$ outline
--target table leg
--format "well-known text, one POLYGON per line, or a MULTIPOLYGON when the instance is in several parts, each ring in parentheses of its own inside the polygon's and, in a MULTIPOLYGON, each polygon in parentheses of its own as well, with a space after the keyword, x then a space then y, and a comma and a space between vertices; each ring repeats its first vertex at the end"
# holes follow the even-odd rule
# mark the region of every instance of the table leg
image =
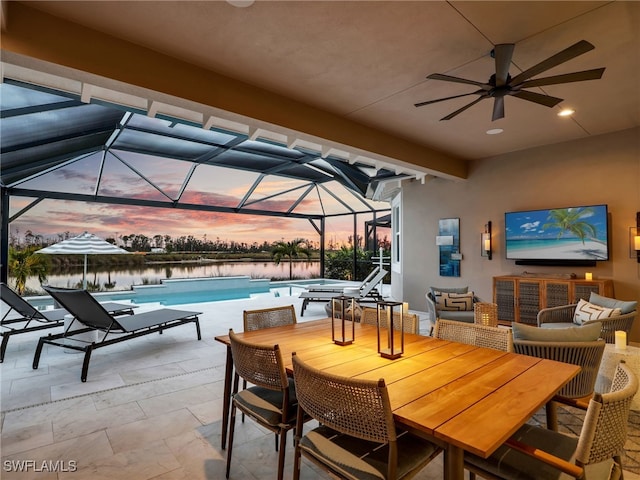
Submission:
POLYGON ((229 420, 232 376, 233 372, 233 363, 231 349, 230 345, 227 345, 226 363, 225 370, 223 401, 222 423, 221 442, 221 447, 223 450, 226 448, 227 432, 229 420))
POLYGON ((462 448, 452 445, 448 445, 444 452, 445 457, 444 460, 444 480, 464 480, 464 452, 462 448))

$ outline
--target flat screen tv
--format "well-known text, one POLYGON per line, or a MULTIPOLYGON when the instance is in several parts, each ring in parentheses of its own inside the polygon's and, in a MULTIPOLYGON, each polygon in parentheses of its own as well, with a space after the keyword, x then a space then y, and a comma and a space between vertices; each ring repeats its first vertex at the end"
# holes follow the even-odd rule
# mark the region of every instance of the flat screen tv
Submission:
POLYGON ((563 208, 510 212, 505 213, 506 258, 515 260, 520 264, 579 264, 583 261, 585 265, 598 261, 609 260, 608 235, 608 205, 593 205, 563 208))

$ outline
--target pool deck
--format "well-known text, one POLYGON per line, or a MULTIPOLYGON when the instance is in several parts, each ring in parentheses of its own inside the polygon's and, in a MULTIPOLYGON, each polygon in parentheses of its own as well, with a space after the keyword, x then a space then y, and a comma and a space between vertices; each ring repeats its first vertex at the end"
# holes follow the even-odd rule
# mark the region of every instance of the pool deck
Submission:
MULTIPOLYGON (((300 322, 326 317, 323 304, 310 304, 303 317, 299 316, 301 301, 298 297, 278 297, 258 296, 253 299, 183 305, 179 309, 201 311, 202 341, 197 341, 192 324, 172 329, 160 335, 148 335, 93 352, 87 383, 80 382, 81 354, 67 353, 61 348, 45 347, 37 370, 32 369, 33 354, 40 332, 14 336, 9 343, 4 363, 0 364, 3 479, 79 479, 191 480, 223 479, 227 452, 220 449, 220 440, 225 347, 214 340, 215 335, 226 334, 230 328, 242 330, 242 310, 294 304, 300 322), (32 461, 24 472, 8 471, 7 465, 18 465, 18 461, 32 461), (58 472, 34 471, 44 462, 57 463, 58 472), (60 473, 63 468, 78 470, 60 473)), ((274 478, 277 460, 271 433, 256 426, 255 422, 247 421, 237 426, 230 479, 266 480, 274 478)), ((443 457, 439 456, 415 478, 423 480, 441 479, 443 457)), ((304 461, 301 478, 306 480, 330 478, 304 461)), ((289 435, 287 445, 285 478, 292 477, 293 443, 289 435)), ((428 333, 431 321, 423 315, 420 333, 428 333)), ((639 480, 640 476, 625 471, 626 480, 639 480)), ((138 310, 159 307, 151 304, 138 310)))

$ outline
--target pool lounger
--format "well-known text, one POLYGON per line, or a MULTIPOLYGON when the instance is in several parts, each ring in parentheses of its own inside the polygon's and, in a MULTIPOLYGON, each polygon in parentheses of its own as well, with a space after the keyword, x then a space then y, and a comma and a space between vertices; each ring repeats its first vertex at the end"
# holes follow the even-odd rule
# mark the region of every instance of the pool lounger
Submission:
MULTIPOLYGON (((2 300, 9 308, 0 321, 0 325, 3 330, 1 334, 2 338, 2 342, 0 346, 0 363, 3 362, 9 340, 13 335, 64 326, 64 317, 70 313, 66 310, 61 308, 57 309, 40 311, 24 299, 3 282, 0 282, 0 296, 2 300), (14 318, 7 318, 13 310, 22 316, 14 318)), ((112 302, 107 302, 102 304, 103 308, 113 315, 132 314, 134 308, 138 307, 134 305, 112 302)))
POLYGON ((42 349, 45 344, 63 347, 68 349, 80 351, 85 353, 81 374, 81 381, 86 382, 91 353, 94 349, 107 346, 145 335, 157 332, 161 334, 163 330, 190 323, 195 323, 198 340, 202 340, 198 316, 201 312, 168 309, 164 308, 137 314, 115 317, 108 312, 86 290, 79 290, 48 287, 43 287, 47 292, 75 317, 63 333, 41 337, 34 356, 33 369, 37 369, 42 349), (96 341, 89 341, 80 337, 88 332, 97 332, 102 338, 96 341), (71 327, 77 322, 85 327, 71 331, 71 327))

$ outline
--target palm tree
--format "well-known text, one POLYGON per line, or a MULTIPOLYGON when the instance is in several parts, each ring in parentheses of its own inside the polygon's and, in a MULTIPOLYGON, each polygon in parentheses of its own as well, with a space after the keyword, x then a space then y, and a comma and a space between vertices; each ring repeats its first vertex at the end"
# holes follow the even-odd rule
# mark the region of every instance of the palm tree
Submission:
POLYGON ((18 294, 23 295, 25 290, 27 279, 31 276, 37 275, 40 282, 46 280, 49 267, 49 258, 45 255, 38 255, 33 253, 40 248, 32 246, 19 251, 14 248, 10 248, 9 255, 9 269, 15 278, 15 289, 18 294))
POLYGON ((565 209, 555 209, 550 211, 549 218, 553 221, 544 224, 542 228, 553 227, 561 229, 558 235, 558 239, 567 231, 580 238, 584 246, 585 240, 589 233, 591 238, 595 238, 597 234, 595 226, 581 219, 584 217, 593 215, 593 210, 590 208, 569 208, 565 209))
POLYGON ((283 258, 288 258, 289 264, 289 279, 293 279, 292 270, 292 262, 294 258, 298 258, 303 255, 310 259, 311 255, 311 251, 307 246, 306 240, 298 238, 290 242, 279 241, 273 244, 271 254, 274 261, 277 266, 283 258))

